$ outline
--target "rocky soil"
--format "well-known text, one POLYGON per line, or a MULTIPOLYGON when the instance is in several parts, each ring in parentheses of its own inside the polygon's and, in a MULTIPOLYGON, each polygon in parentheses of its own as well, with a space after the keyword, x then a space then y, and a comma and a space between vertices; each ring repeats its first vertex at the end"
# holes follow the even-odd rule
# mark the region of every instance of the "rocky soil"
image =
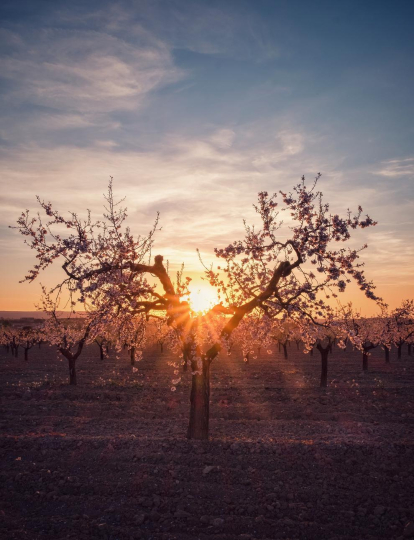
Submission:
POLYGON ((382 351, 374 350, 368 373, 361 373, 362 361, 360 353, 335 349, 330 359, 328 391, 318 389, 319 355, 305 355, 292 344, 287 361, 275 350, 270 356, 266 351, 245 365, 238 354, 216 360, 212 368, 211 441, 204 443, 188 441, 185 437, 188 413, 189 375, 185 376, 175 392, 171 391, 172 368, 167 365, 168 353, 149 350, 133 372, 126 355, 100 360, 97 347, 90 346, 78 362, 78 387, 67 386, 67 364, 56 359, 56 352, 45 346, 31 350, 29 362, 24 362, 22 352, 17 360, 0 351, 0 460, 0 538, 21 540, 62 539, 230 540, 279 539, 414 539, 414 357, 405 356, 398 361, 393 350, 391 364, 385 365, 382 351))

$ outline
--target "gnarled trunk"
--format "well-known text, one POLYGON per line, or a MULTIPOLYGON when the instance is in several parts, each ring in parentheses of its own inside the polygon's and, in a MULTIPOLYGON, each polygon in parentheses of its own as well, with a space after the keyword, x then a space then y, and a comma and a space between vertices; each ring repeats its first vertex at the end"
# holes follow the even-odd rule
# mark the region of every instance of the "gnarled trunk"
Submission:
POLYGON ((398 347, 398 351, 397 355, 398 359, 401 359, 402 348, 402 344, 399 344, 398 347))
POLYGON ((385 356, 385 361, 386 363, 390 363, 390 351, 389 347, 384 345, 383 348, 384 348, 385 356))
POLYGON ((284 358, 286 359, 288 358, 287 345, 288 344, 284 343, 282 344, 284 353, 284 358))
POLYGON ((24 350, 24 360, 27 361, 28 361, 28 350, 30 349, 26 348, 24 350))
MULTIPOLYGON (((210 363, 208 360, 204 360, 202 364, 202 372, 192 375, 192 383, 190 401, 190 418, 187 436, 190 439, 207 440, 209 435, 209 411, 210 389, 210 363)), ((197 371, 197 367, 193 361, 192 366, 193 372, 197 371)))
POLYGON ((318 343, 316 347, 319 351, 321 356, 321 372, 320 387, 322 388, 326 388, 327 386, 328 362, 328 357, 330 350, 330 343, 325 347, 323 347, 321 343, 318 343))
POLYGON ((188 371, 189 355, 189 350, 187 346, 186 345, 183 349, 183 359, 182 370, 183 372, 187 372, 188 371))
POLYGON ((320 349, 321 357, 321 374, 320 387, 327 387, 328 366, 328 362, 329 346, 326 350, 322 349, 321 351, 320 349))
POLYGON ((103 360, 104 358, 104 348, 103 344, 97 343, 97 344, 99 348, 100 355, 100 359, 103 360))
POLYGON ((130 352, 130 362, 133 367, 135 364, 135 347, 131 347, 130 352))
POLYGON ((69 364, 69 384, 72 385, 77 385, 76 366, 76 360, 74 359, 70 359, 68 360, 69 364))
POLYGON ((368 369, 368 354, 365 350, 363 353, 363 371, 367 371, 368 369))

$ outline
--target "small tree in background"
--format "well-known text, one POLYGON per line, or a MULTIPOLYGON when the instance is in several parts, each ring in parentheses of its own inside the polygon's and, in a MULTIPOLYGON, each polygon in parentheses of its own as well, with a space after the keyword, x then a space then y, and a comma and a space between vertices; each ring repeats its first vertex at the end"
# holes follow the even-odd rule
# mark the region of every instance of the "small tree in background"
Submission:
POLYGON ((383 318, 379 316, 370 318, 362 317, 360 313, 355 311, 351 303, 342 309, 343 321, 346 327, 349 338, 353 345, 362 352, 363 367, 363 371, 368 371, 368 359, 371 351, 380 345, 383 337, 383 318))
POLYGON ((20 344, 24 351, 24 360, 28 362, 28 354, 30 349, 37 343, 41 340, 38 329, 35 329, 27 325, 18 331, 18 339, 20 344))
POLYGON ((160 353, 163 353, 165 344, 169 339, 169 329, 166 323, 165 318, 161 317, 157 317, 154 321, 152 328, 152 333, 153 339, 160 349, 160 353))
POLYGON ((42 299, 43 310, 48 316, 41 330, 42 335, 44 340, 50 344, 56 346, 58 351, 67 359, 69 371, 69 385, 77 385, 76 363, 83 350, 85 345, 88 341, 92 343, 99 334, 99 313, 92 314, 88 313, 83 316, 75 317, 74 312, 68 317, 58 316, 56 304, 44 290, 44 296, 42 299))
POLYGON ((125 344, 129 352, 131 365, 134 366, 136 361, 140 361, 142 358, 143 350, 146 343, 146 319, 142 314, 139 316, 126 316, 122 317, 122 324, 119 325, 119 340, 120 344, 125 344))
POLYGON ((393 344, 397 347, 397 355, 399 360, 401 357, 402 347, 405 343, 409 343, 414 334, 414 301, 408 299, 403 301, 400 307, 393 310, 390 314, 390 330, 392 337, 393 344))
POLYGON ((310 351, 315 347, 319 351, 321 360, 321 368, 320 387, 325 389, 328 385, 328 357, 332 352, 334 339, 338 339, 338 347, 345 348, 344 340, 346 335, 346 331, 342 322, 337 316, 336 312, 331 312, 329 316, 322 322, 315 324, 308 320, 301 321, 301 332, 303 339, 306 353, 310 351))
POLYGON ((273 338, 278 344, 278 346, 283 348, 283 354, 285 359, 288 359, 288 350, 287 348, 290 340, 294 340, 297 335, 297 328, 293 325, 286 322, 286 320, 276 320, 274 324, 272 334, 273 338))
POLYGON ((12 327, 9 322, 9 324, 2 324, 0 328, 0 342, 6 349, 7 353, 11 352, 13 356, 17 357, 18 345, 19 347, 18 333, 17 329, 12 327))
POLYGON ((101 336, 97 336, 94 341, 94 343, 98 346, 99 350, 100 358, 103 361, 105 357, 108 344, 107 340, 103 337, 101 336))
POLYGON ((388 363, 390 362, 390 354, 391 348, 393 344, 393 338, 392 321, 389 313, 388 306, 384 305, 381 308, 381 313, 378 318, 376 323, 378 326, 379 344, 384 351, 385 357, 385 362, 388 363))
POLYGON ((250 314, 243 318, 243 319, 235 330, 231 338, 232 342, 236 343, 241 350, 243 361, 248 365, 251 359, 255 360, 263 348, 267 350, 272 344, 272 331, 273 321, 262 312, 255 310, 250 314))

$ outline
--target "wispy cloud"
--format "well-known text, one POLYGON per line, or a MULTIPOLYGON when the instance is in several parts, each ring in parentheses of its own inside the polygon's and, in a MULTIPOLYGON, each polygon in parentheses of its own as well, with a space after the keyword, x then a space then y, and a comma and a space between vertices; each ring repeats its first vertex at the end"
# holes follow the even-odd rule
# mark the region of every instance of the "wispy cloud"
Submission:
POLYGON ((92 16, 102 22, 104 20, 107 28, 115 32, 129 28, 129 32, 139 31, 142 26, 148 29, 166 43, 173 49, 181 49, 207 55, 218 55, 241 60, 251 60, 258 62, 270 60, 278 57, 280 53, 280 48, 275 42, 272 30, 255 12, 240 4, 237 10, 224 2, 214 5, 209 2, 190 2, 176 1, 162 2, 150 0, 141 0, 139 12, 133 13, 122 4, 112 5, 110 9, 106 7, 95 12, 92 16))
POLYGON ((394 178, 395 177, 414 176, 414 157, 410 157, 403 159, 396 159, 384 161, 381 163, 381 167, 377 170, 374 171, 374 173, 382 176, 394 178))
POLYGON ((75 113, 106 113, 111 111, 135 109, 141 106, 146 95, 158 87, 177 81, 183 74, 174 64, 170 51, 162 42, 151 38, 148 33, 143 31, 143 42, 138 46, 108 34, 91 30, 69 30, 48 28, 37 32, 31 31, 19 35, 18 31, 2 30, 2 37, 9 46, 9 52, 1 58, 0 63, 3 78, 10 82, 9 90, 3 99, 11 103, 20 102, 75 113))

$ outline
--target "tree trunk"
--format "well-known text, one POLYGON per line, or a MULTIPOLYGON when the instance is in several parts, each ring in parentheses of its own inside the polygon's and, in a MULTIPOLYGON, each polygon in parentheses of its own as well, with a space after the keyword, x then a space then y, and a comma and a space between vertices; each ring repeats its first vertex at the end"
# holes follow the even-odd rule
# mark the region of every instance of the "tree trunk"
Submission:
POLYGON ((28 361, 28 350, 30 349, 25 348, 24 351, 24 360, 27 361, 28 361))
POLYGON ((363 354, 363 371, 367 371, 368 369, 368 353, 364 351, 363 354))
POLYGON ((398 351, 397 355, 398 359, 401 359, 402 345, 400 345, 402 344, 398 345, 398 351))
POLYGON ((321 374, 320 387, 325 388, 327 387, 328 364, 328 361, 329 347, 325 350, 320 350, 321 358, 321 374))
POLYGON ((135 347, 131 347, 130 352, 130 362, 133 367, 135 364, 135 347))
POLYGON ((69 359, 69 384, 72 385, 77 385, 76 366, 75 367, 76 361, 73 359, 69 359))
POLYGON ((183 363, 182 370, 183 372, 187 372, 188 370, 188 354, 187 349, 185 346, 183 349, 183 363))
POLYGON ((100 355, 100 359, 103 360, 104 358, 104 351, 103 344, 97 343, 98 347, 99 347, 100 355))
POLYGON ((386 363, 390 363, 390 350, 388 346, 384 346, 385 357, 385 361, 386 363))
POLYGON ((163 343, 160 343, 160 352, 163 353, 164 352, 163 343))
POLYGON ((287 346, 286 342, 285 344, 282 344, 284 352, 284 358, 287 359, 288 357, 287 346))
MULTIPOLYGON (((210 364, 208 360, 203 360, 202 373, 198 374, 192 375, 192 383, 190 401, 190 418, 187 436, 190 439, 207 440, 209 435, 209 410, 210 388, 210 364)), ((197 371, 197 366, 193 366, 193 371, 197 371)))
POLYGON ((412 344, 410 344, 412 343, 408 344, 408 351, 407 351, 409 356, 411 356, 412 352, 412 344))

